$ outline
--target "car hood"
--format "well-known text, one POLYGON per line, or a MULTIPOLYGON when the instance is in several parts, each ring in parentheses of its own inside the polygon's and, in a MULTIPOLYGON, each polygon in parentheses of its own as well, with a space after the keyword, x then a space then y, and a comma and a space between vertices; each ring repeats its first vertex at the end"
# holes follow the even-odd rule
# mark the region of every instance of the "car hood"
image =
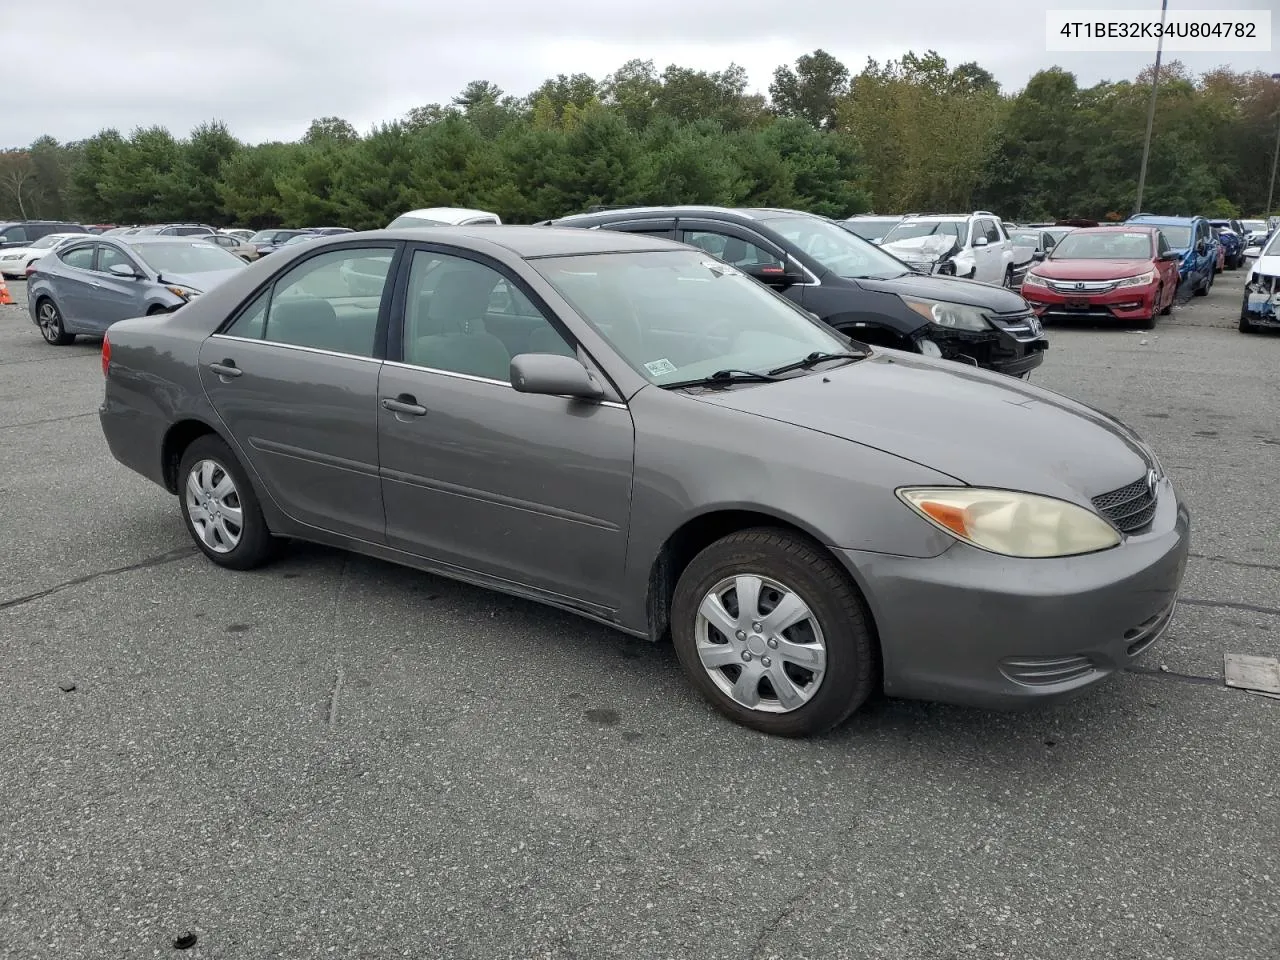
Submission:
POLYGON ((239 269, 234 268, 229 270, 183 274, 164 272, 160 274, 164 283, 188 287, 205 293, 214 286, 239 273, 239 269))
POLYGON ((1154 270, 1154 262, 1149 259, 1066 259, 1060 260, 1050 259, 1042 262, 1035 268, 1035 273, 1040 276, 1058 280, 1103 280, 1118 279, 1137 275, 1154 270))
POLYGON ((956 238, 947 236, 929 235, 902 239, 880 244, 884 249, 903 259, 936 259, 944 255, 957 245, 956 238))
POLYGON ((1256 273, 1268 276, 1280 276, 1280 253, 1275 253, 1257 257, 1256 261, 1252 268, 1251 273, 1256 273))
POLYGON ((1020 490, 1082 503, 1144 477, 1155 457, 1133 431, 1109 415, 1055 393, 1003 375, 894 350, 878 350, 867 360, 789 380, 699 394, 700 401, 787 423, 871 447, 928 467, 970 485, 1020 490))
POLYGON ((1013 313, 1030 309, 1021 295, 1008 289, 983 282, 953 277, 910 273, 891 279, 858 278, 855 282, 862 288, 873 291, 930 300, 937 300, 978 307, 997 313, 1013 313))

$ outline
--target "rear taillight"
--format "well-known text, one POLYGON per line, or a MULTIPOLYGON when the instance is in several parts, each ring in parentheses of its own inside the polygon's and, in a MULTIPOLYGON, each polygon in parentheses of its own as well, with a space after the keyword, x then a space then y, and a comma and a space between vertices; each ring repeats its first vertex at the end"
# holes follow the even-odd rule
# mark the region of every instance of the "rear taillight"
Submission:
POLYGON ((104 377, 108 376, 111 352, 109 337, 104 335, 101 353, 101 360, 102 372, 104 377))

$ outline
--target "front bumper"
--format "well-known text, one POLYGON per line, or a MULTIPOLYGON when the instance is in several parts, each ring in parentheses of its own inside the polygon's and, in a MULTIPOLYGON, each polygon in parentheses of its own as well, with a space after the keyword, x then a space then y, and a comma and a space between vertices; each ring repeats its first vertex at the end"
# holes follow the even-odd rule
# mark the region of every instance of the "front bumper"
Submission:
POLYGON ((847 550, 838 552, 863 589, 874 615, 882 649, 885 691, 889 696, 940 701, 992 709, 1004 709, 1073 697, 1135 661, 1158 640, 1168 626, 1184 574, 1190 544, 1190 517, 1167 478, 1160 487, 1157 511, 1148 534, 1128 538, 1118 548, 1089 555, 1049 560, 1027 560, 1003 557, 958 543, 936 558, 918 559, 847 550))
POLYGON ((1040 317, 1089 317, 1122 321, 1150 318, 1157 310, 1157 285, 1121 287, 1102 293, 1084 293, 1076 294, 1057 291, 1048 287, 1024 284, 1019 292, 1040 317))
POLYGON ((914 338, 917 350, 928 355, 931 351, 921 345, 927 340, 940 351, 942 358, 972 365, 1012 376, 1022 376, 1042 364, 1049 345, 1037 321, 1032 325, 1033 317, 1025 313, 1017 316, 994 315, 992 331, 982 332, 951 329, 931 324, 916 331, 914 338))

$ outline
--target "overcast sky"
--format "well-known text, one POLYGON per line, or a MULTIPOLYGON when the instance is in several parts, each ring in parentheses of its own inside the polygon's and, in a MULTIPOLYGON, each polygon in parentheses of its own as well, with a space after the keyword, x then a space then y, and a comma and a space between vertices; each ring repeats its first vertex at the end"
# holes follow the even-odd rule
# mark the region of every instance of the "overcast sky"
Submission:
MULTIPOLYGON (((1141 54, 1045 52, 1045 10, 1134 6, 1159 16, 1159 0, 686 0, 256 0, 209 0, 196 6, 182 0, 48 0, 44 5, 0 0, 2 47, 0 146, 24 145, 45 132, 63 141, 85 137, 111 125, 127 132, 136 126, 161 124, 180 136, 202 121, 218 117, 242 140, 297 139, 314 117, 341 115, 362 131, 427 102, 446 102, 472 79, 492 80, 510 94, 524 95, 549 76, 582 72, 600 78, 630 58, 715 70, 735 61, 747 69, 754 89, 765 93, 774 68, 820 46, 840 58, 856 74, 870 57, 883 60, 935 48, 953 64, 975 59, 994 74, 1008 92, 1019 89, 1035 71, 1056 64, 1075 72, 1083 84, 1133 77, 1151 58, 1141 54)), ((1280 0, 1171 0, 1171 9, 1273 9, 1273 53, 1175 55, 1196 72, 1222 66, 1280 72, 1280 0)))

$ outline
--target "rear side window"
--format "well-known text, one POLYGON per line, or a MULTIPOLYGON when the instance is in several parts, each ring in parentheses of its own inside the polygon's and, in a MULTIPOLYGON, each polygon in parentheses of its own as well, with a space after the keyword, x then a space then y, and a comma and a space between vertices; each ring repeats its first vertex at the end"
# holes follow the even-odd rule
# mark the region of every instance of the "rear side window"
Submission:
POLYGON ((94 257, 94 247, 91 243, 66 250, 58 251, 57 256, 66 265, 79 269, 88 270, 92 268, 94 257))
POLYGON ((386 248, 338 250, 306 259, 279 278, 269 292, 259 296, 225 332, 229 335, 364 357, 374 357, 377 323, 385 284, 394 251, 386 248))

